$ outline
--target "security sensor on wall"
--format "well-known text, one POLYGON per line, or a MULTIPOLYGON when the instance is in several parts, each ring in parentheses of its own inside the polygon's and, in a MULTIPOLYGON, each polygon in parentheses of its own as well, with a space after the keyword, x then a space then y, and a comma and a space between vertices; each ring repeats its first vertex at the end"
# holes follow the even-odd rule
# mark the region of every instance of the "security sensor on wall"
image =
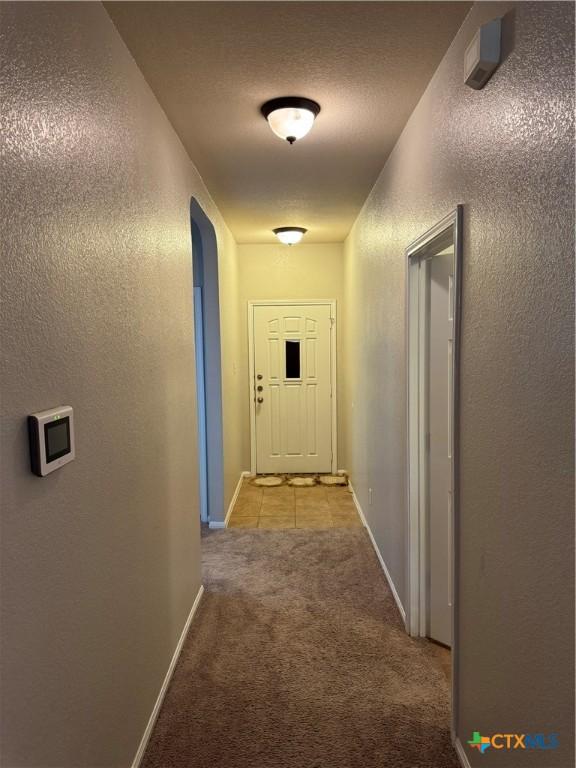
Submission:
POLYGON ((488 81, 500 62, 501 44, 501 19, 497 18, 483 25, 479 28, 465 53, 464 74, 465 84, 476 90, 482 89, 488 81))

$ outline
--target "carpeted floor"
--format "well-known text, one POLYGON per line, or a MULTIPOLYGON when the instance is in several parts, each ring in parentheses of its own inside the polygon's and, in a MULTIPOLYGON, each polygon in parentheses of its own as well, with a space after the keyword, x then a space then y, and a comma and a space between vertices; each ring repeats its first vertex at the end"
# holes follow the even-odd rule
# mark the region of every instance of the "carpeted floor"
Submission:
POLYGON ((394 602, 364 529, 313 530, 260 530, 228 529, 209 532, 203 539, 205 593, 187 639, 141 768, 456 768, 459 764, 450 745, 448 684, 430 644, 406 636, 394 602))

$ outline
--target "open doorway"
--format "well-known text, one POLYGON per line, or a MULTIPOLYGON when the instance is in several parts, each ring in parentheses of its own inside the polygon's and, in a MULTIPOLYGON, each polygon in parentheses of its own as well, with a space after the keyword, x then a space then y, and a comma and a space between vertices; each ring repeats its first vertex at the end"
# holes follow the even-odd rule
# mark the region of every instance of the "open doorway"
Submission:
POLYGON ((453 700, 456 683, 458 641, 455 617, 457 592, 454 576, 456 572, 458 503, 458 358, 462 211, 461 206, 407 248, 408 406, 409 592, 408 629, 413 636, 429 638, 450 653, 453 700))
POLYGON ((221 353, 217 241, 214 227, 194 197, 190 205, 192 245, 193 273, 194 323, 198 438, 200 515, 202 522, 209 523, 223 519, 224 498, 223 483, 222 387, 221 382, 221 353))

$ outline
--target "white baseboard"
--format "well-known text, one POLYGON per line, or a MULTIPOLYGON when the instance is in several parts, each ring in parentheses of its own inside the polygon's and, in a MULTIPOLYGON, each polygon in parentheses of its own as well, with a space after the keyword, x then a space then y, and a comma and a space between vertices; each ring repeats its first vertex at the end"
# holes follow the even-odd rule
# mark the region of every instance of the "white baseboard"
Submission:
POLYGON ((243 479, 252 475, 249 471, 242 471, 240 475, 235 491, 229 505, 226 516, 224 521, 209 521, 209 529, 223 529, 228 527, 228 523, 242 485, 243 479))
POLYGON ((132 763, 132 768, 138 768, 144 755, 147 746, 169 684, 189 629, 201 599, 204 592, 204 588, 201 584, 189 614, 178 642, 156 701, 145 730, 132 763))
POLYGON ((352 492, 353 499, 361 519, 367 531, 378 559, 382 568, 404 623, 406 625, 406 612, 400 599, 394 583, 371 530, 351 483, 349 481, 349 486, 352 492))
POLYGON ((462 768, 472 768, 470 763, 467 755, 464 750, 464 748, 459 738, 457 736, 454 740, 454 745, 457 755, 462 766, 462 768))

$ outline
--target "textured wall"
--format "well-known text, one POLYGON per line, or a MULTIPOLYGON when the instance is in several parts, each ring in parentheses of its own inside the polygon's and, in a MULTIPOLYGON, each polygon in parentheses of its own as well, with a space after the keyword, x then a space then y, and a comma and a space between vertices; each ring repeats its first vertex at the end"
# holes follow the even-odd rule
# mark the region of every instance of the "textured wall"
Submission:
MULTIPOLYGON (((223 271, 222 302, 232 316, 223 318, 224 387, 230 386, 238 354, 235 246, 203 185, 103 8, 97 3, 0 4, 3 63, 1 70, 2 242, 1 320, 2 326, 1 520, 2 524, 2 765, 64 768, 128 766, 132 760, 200 582, 189 202, 194 194, 216 225, 223 271), (30 474, 25 419, 27 413, 64 403, 75 407, 77 460, 42 480, 30 474)), ((234 392, 225 404, 228 485, 240 470, 234 392)))
MULTIPOLYGON (((240 473, 246 469, 243 452, 244 422, 246 404, 243 385, 245 380, 242 376, 242 366, 245 362, 242 347, 244 320, 245 316, 241 306, 239 285, 240 277, 236 243, 218 215, 221 224, 217 229, 219 244, 219 272, 220 318, 222 364, 222 396, 224 471, 224 506, 221 517, 223 521, 239 480, 240 473)), ((213 221, 217 221, 213 205, 209 211, 213 221)))
MULTIPOLYGON (((573 492, 573 176, 573 4, 563 3, 478 4, 474 7, 406 127, 345 244, 345 275, 347 316, 345 397, 347 461, 358 493, 402 599, 406 599, 405 389, 404 247, 460 203, 465 205, 463 280, 461 447, 460 631, 461 643, 458 734, 464 742, 474 729, 486 732, 559 732, 562 750, 531 755, 532 766, 562 768, 573 765, 573 492), (462 84, 463 52, 479 23, 505 14, 505 60, 483 91, 475 92, 462 84), (374 506, 368 507, 367 487, 374 487, 374 506)), ((466 749, 472 765, 517 768, 526 757, 491 750, 483 757, 466 749)))
MULTIPOLYGON (((248 366, 248 333, 247 304, 248 300, 269 299, 285 300, 290 299, 335 299, 337 303, 337 335, 338 393, 340 397, 341 363, 343 359, 342 351, 343 301, 343 247, 341 243, 311 244, 303 243, 290 248, 284 245, 246 244, 238 245, 239 281, 239 299, 241 318, 241 336, 242 362, 240 382, 244 405, 243 420, 243 459, 245 468, 250 469, 250 440, 249 401, 251 390, 248 366)), ((339 432, 343 427, 340 423, 340 414, 344 412, 339 408, 339 432)), ((339 451, 339 467, 344 469, 339 451)))

